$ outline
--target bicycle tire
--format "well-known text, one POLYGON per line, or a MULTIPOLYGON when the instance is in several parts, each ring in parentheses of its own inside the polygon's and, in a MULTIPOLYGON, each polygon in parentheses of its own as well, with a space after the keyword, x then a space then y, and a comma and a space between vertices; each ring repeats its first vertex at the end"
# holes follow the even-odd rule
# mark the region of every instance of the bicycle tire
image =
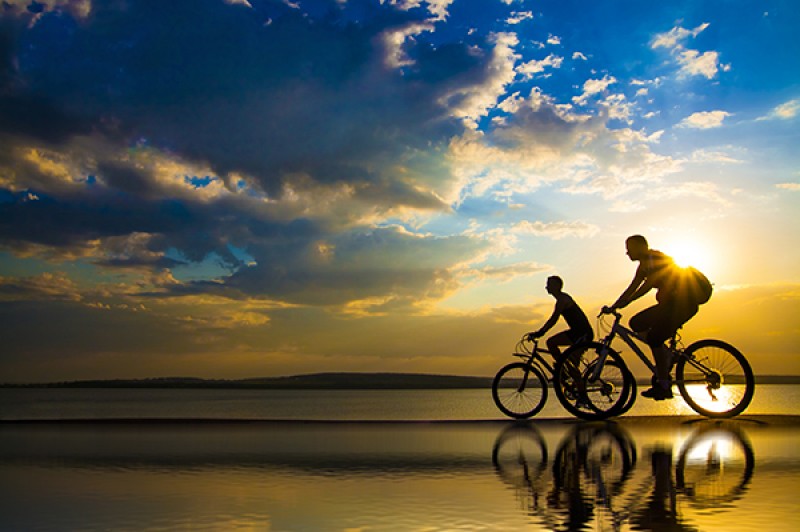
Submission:
POLYGON ((634 379, 619 353, 599 342, 590 342, 575 345, 568 349, 557 363, 554 372, 553 385, 557 397, 567 411, 580 419, 593 420, 601 420, 617 415, 628 403, 634 379), (612 374, 602 374, 598 382, 589 382, 589 378, 601 354, 607 350, 605 365, 609 366, 612 374))
POLYGON ((710 418, 727 418, 736 416, 745 410, 753 398, 755 387, 755 382, 752 370, 744 355, 731 345, 720 340, 701 340, 690 345, 676 364, 676 379, 678 388, 686 403, 694 410, 700 414, 710 418))
POLYGON ((721 426, 716 424, 701 429, 690 437, 680 454, 676 470, 676 488, 685 494, 693 505, 702 509, 717 509, 724 505, 729 505, 740 498, 746 490, 752 478, 755 462, 754 452, 746 435, 739 430, 721 426), (721 453, 718 446, 722 448, 721 453))
POLYGON ((505 366, 498 371, 492 383, 492 397, 499 410, 506 415, 515 419, 524 419, 532 417, 540 411, 546 402, 548 393, 547 386, 547 380, 538 368, 534 365, 522 362, 515 362, 505 366))
POLYGON ((495 442, 492 452, 492 462, 498 476, 511 487, 519 489, 532 489, 543 483, 542 478, 546 472, 548 463, 548 451, 546 442, 538 429, 528 424, 521 426, 516 424, 502 431, 495 442))

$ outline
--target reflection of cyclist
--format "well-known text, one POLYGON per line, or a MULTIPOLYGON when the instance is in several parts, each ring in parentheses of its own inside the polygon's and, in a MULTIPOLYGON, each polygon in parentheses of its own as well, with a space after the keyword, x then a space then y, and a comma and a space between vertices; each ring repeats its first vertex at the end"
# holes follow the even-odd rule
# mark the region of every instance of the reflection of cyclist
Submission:
POLYGON ((624 307, 643 296, 653 288, 657 289, 657 304, 638 313, 630 319, 630 325, 633 330, 640 333, 646 333, 646 340, 652 351, 655 363, 655 380, 651 388, 642 392, 642 396, 657 400, 672 399, 670 373, 672 361, 664 342, 675 334, 679 328, 698 312, 698 304, 686 291, 684 284, 675 281, 679 278, 677 267, 670 257, 658 251, 649 249, 646 239, 640 235, 633 235, 626 240, 627 254, 632 261, 638 261, 639 265, 631 283, 612 306, 603 310, 612 311, 624 307))
POLYGON ((671 449, 656 448, 652 453, 651 458, 652 462, 653 490, 647 501, 647 505, 637 510, 632 517, 631 522, 635 529, 642 530, 663 531, 694 531, 698 529, 684 522, 677 509, 676 490, 673 483, 671 471, 672 463, 672 456, 671 449))
POLYGON ((557 276, 551 276, 547 278, 546 291, 555 298, 556 302, 552 315, 539 330, 528 334, 529 340, 542 336, 555 325, 562 315, 570 328, 554 335, 549 338, 546 343, 549 352, 557 359, 562 355, 559 346, 568 346, 583 341, 591 341, 593 337, 593 330, 585 314, 571 296, 563 291, 563 280, 557 276))

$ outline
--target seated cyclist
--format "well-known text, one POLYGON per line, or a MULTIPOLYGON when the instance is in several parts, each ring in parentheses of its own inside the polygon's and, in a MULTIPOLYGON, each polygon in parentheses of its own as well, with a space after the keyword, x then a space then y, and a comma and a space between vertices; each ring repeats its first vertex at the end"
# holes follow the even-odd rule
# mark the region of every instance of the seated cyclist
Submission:
POLYGON ((657 400, 672 399, 670 371, 672 364, 672 357, 665 345, 665 341, 672 337, 678 329, 697 313, 699 306, 678 281, 677 267, 670 257, 659 251, 651 250, 645 238, 640 235, 633 235, 626 240, 626 251, 631 261, 638 261, 639 265, 631 283, 611 307, 604 307, 604 311, 613 311, 624 307, 643 296, 653 288, 657 290, 656 296, 657 304, 642 311, 632 317, 629 322, 631 329, 643 335, 652 352, 655 364, 655 379, 651 388, 642 392, 642 396, 657 400))
POLYGON ((546 342, 548 351, 558 360, 561 356, 560 347, 573 345, 582 341, 591 341, 593 337, 593 330, 585 314, 571 296, 563 291, 563 280, 557 276, 549 276, 546 283, 546 291, 554 297, 556 301, 552 315, 538 331, 528 333, 528 339, 531 340, 542 336, 556 324, 559 318, 563 316, 569 328, 550 337, 546 342))

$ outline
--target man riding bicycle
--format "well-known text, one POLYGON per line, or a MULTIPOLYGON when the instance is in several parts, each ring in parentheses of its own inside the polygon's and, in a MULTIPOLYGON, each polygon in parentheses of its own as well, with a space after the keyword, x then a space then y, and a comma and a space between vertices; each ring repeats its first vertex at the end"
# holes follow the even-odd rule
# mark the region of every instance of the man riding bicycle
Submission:
POLYGON ((671 354, 664 344, 677 330, 697 313, 699 308, 698 303, 685 283, 680 282, 680 273, 672 258, 659 251, 651 250, 645 238, 640 235, 633 235, 626 240, 627 254, 632 261, 638 261, 639 265, 632 281, 612 306, 603 308, 603 312, 611 312, 624 307, 643 296, 653 288, 657 289, 656 299, 657 304, 642 311, 632 317, 629 322, 631 328, 638 333, 646 333, 645 340, 651 349, 655 363, 655 379, 651 388, 642 392, 642 396, 658 400, 672 399, 670 371, 672 365, 671 354))
POLYGON ((569 346, 583 341, 590 342, 593 338, 593 330, 590 323, 585 314, 571 296, 563 291, 563 280, 557 276, 549 276, 546 283, 546 291, 556 299, 556 303, 552 315, 538 331, 528 333, 528 339, 531 340, 542 336, 556 324, 562 315, 570 328, 552 336, 546 341, 547 348, 551 355, 558 360, 561 356, 560 346, 569 346))

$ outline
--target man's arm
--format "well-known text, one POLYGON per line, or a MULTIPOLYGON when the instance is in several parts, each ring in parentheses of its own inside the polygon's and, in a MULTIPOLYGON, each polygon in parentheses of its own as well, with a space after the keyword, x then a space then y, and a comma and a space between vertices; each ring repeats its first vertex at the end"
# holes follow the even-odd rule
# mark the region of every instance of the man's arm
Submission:
POLYGON ((546 322, 542 326, 540 329, 530 334, 536 336, 542 336, 554 326, 557 322, 560 316, 563 309, 563 305, 561 301, 557 299, 553 312, 546 322))
POLYGON ((619 297, 615 303, 610 308, 613 310, 623 308, 632 302, 641 297, 651 290, 653 287, 652 282, 647 278, 643 268, 639 265, 633 280, 623 293, 619 297))

